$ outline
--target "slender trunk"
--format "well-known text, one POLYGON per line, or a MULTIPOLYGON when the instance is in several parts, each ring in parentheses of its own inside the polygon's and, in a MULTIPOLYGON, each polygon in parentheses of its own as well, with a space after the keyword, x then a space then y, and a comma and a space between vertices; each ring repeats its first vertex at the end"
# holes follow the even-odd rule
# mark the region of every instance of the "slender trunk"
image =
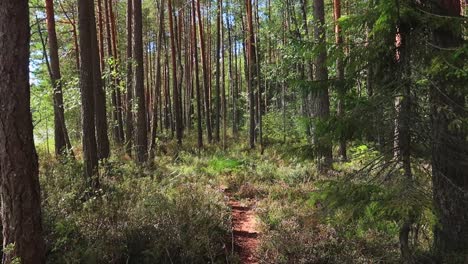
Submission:
POLYGON ((203 22, 201 14, 200 5, 200 0, 197 0, 197 10, 199 29, 200 41, 201 57, 201 61, 203 72, 204 91, 205 105, 204 103, 205 108, 206 122, 208 142, 211 143, 212 141, 211 116, 210 95, 210 83, 208 70, 207 63, 207 58, 205 50, 205 43, 203 31, 203 22))
MULTIPOLYGON (((119 79, 118 74, 117 76, 113 76, 113 80, 115 89, 116 89, 116 93, 117 123, 118 143, 123 144, 125 140, 124 135, 123 121, 122 104, 122 97, 121 92, 119 88, 119 79)), ((109 10, 110 14, 112 42, 114 62, 114 71, 118 71, 118 67, 120 63, 118 54, 117 43, 117 37, 115 15, 113 9, 113 1, 109 0, 109 10)))
POLYGON ((255 148, 255 106, 256 102, 255 101, 254 90, 256 86, 257 77, 256 74, 256 55, 255 38, 253 25, 252 10, 251 0, 245 0, 246 7, 247 25, 247 49, 248 78, 247 82, 248 86, 249 102, 249 110, 250 114, 249 121, 250 119, 249 134, 249 142, 250 148, 255 148))
POLYGON ((133 49, 134 47, 133 55, 136 64, 135 71, 135 102, 137 107, 136 116, 136 135, 135 146, 137 162, 141 164, 147 161, 148 157, 147 152, 148 147, 147 128, 144 82, 143 40, 142 29, 142 0, 133 0, 134 18, 134 42, 133 49))
MULTIPOLYGON (((336 78, 338 94, 338 100, 337 113, 339 120, 344 121, 345 109, 344 98, 345 94, 344 77, 344 63, 340 53, 336 61, 336 78)), ((342 50, 343 40, 341 29, 339 24, 339 20, 341 17, 341 0, 334 0, 334 8, 335 30, 335 42, 337 46, 340 51, 342 50)), ((339 140, 339 145, 338 154, 342 161, 347 161, 347 156, 346 139, 344 133, 341 133, 339 140)))
MULTIPOLYGON (((161 62, 162 42, 164 31, 164 0, 161 0, 160 8, 159 13, 159 30, 157 40, 157 49, 158 47, 156 62, 156 73, 155 94, 154 99, 160 94, 161 84, 161 62)), ((157 113, 157 103, 154 100, 153 104, 152 128, 151 140, 150 151, 150 160, 154 160, 156 145, 157 121, 158 116, 157 113)))
MULTIPOLYGON (((232 108, 232 132, 234 137, 236 137, 237 133, 237 125, 236 121, 237 115, 237 105, 236 90, 235 92, 236 86, 236 81, 237 77, 234 77, 233 68, 233 50, 234 48, 232 44, 232 38, 231 33, 232 29, 231 29, 229 13, 227 13, 228 20, 227 18, 226 21, 227 26, 228 50, 228 61, 229 67, 228 65, 229 77, 229 89, 231 94, 232 108)), ((229 6, 227 6, 227 12, 229 12, 229 6)), ((228 1, 227 4, 229 3, 228 1)))
POLYGON ((191 0, 192 18, 192 35, 193 53, 194 59, 195 81, 196 90, 197 112, 197 140, 199 151, 203 147, 202 124, 201 101, 201 97, 199 77, 198 51, 197 44, 197 30, 196 25, 195 4, 195 0, 191 0))
POLYGON ((215 141, 219 143, 220 137, 220 115, 221 111, 220 92, 220 79, 221 75, 220 68, 220 60, 221 38, 221 12, 222 0, 217 0, 217 8, 216 31, 216 52, 215 56, 216 64, 216 78, 215 101, 215 141))
MULTIPOLYGON (((453 67, 461 69, 466 65, 466 55, 453 56, 463 44, 463 40, 460 34, 461 19, 443 18, 452 22, 433 30, 435 45, 441 49, 435 48, 433 52, 438 58, 439 62, 449 62, 444 66, 451 71, 442 70, 433 76, 435 85, 431 86, 432 150, 432 159, 433 187, 435 210, 439 220, 435 228, 434 237, 434 245, 436 254, 440 257, 452 255, 468 256, 468 201, 467 197, 468 189, 468 165, 467 160, 468 152, 467 131, 466 127, 454 125, 457 121, 466 118, 466 77, 456 77, 451 74, 453 67)), ((436 8, 434 13, 446 17, 460 18, 460 0, 438 0, 436 8)))
MULTIPOLYGON (((120 143, 119 131, 118 126, 118 115, 117 96, 116 87, 114 82, 112 74, 109 74, 107 81, 108 86, 111 90, 112 117, 112 130, 113 138, 116 143, 120 143)), ((110 64, 109 72, 113 73, 114 69, 115 61, 114 53, 112 45, 111 21, 110 0, 104 0, 105 8, 106 35, 107 49, 107 54, 108 60, 114 60, 112 64, 110 64)))
MULTIPOLYGON (((399 80, 398 85, 402 87, 401 94, 396 97, 395 104, 396 111, 395 132, 395 153, 397 162, 401 164, 404 172, 405 180, 409 189, 414 188, 413 183, 411 167, 411 152, 410 154, 411 142, 410 125, 411 113, 410 80, 409 82, 410 75, 409 60, 410 62, 409 41, 409 27, 405 24, 399 24, 396 36, 396 61, 398 68, 399 75, 398 76, 399 80)), ((400 229, 399 237, 401 253, 404 263, 412 263, 412 258, 408 240, 411 227, 414 221, 413 219, 412 212, 409 213, 400 229)))
MULTIPOLYGON (((226 94, 225 65, 225 54, 223 42, 224 38, 224 31, 223 20, 222 17, 220 22, 221 28, 221 59, 222 71, 222 75, 221 82, 222 80, 221 95, 221 100, 223 123, 223 141, 222 139, 223 150, 227 149, 226 148, 227 126, 227 109, 226 94)), ((222 13, 222 3, 221 5, 221 9, 220 13, 222 13)))
MULTIPOLYGON (((313 112, 313 118, 322 123, 328 119, 330 110, 329 109, 328 78, 328 72, 326 63, 327 57, 325 27, 325 23, 324 0, 314 0, 314 12, 313 12, 315 23, 314 37, 315 41, 319 47, 315 62, 316 69, 315 70, 315 79, 320 84, 321 88, 312 95, 313 112)), ((314 143, 316 148, 317 160, 318 166, 320 170, 326 170, 331 166, 332 160, 332 149, 331 142, 324 140, 315 132, 311 133, 314 139, 314 143)))
MULTIPOLYGON (((93 72, 93 77, 94 97, 95 103, 94 107, 95 113, 95 120, 96 140, 98 152, 98 159, 105 159, 109 158, 110 154, 110 150, 109 141, 107 133, 108 129, 107 123, 106 102, 105 91, 104 93, 102 76, 100 66, 99 52, 99 48, 97 38, 97 32, 95 16, 94 9, 94 1, 91 4, 91 15, 92 21, 90 21, 91 47, 91 60, 93 72)), ((90 64, 82 66, 86 67, 90 67, 90 64)), ((81 60, 84 64, 82 57, 81 60)))
POLYGON ((126 103, 127 107, 126 116, 125 139, 126 137, 125 152, 131 156, 132 152, 132 143, 134 138, 133 133, 133 106, 132 102, 133 98, 133 72, 132 61, 133 57, 132 53, 133 49, 132 45, 133 39, 132 40, 133 26, 133 9, 132 0, 127 0, 127 19, 126 23, 127 35, 127 47, 126 54, 127 52, 126 73, 126 103))
POLYGON ((82 134, 83 148, 84 175, 91 186, 96 187, 99 185, 96 177, 98 168, 98 158, 96 138, 95 127, 95 106, 94 67, 92 56, 93 52, 93 45, 92 41, 93 35, 91 28, 93 26, 94 16, 93 11, 94 9, 91 0, 79 0, 78 7, 80 42, 80 61, 81 59, 80 76, 81 102, 82 106, 82 122, 83 136, 82 134))
POLYGON ((42 264, 46 261, 45 254, 46 248, 42 235, 40 190, 38 172, 38 161, 33 138, 33 128, 30 104, 29 66, 30 44, 30 31, 28 1, 21 0, 6 0, 0 2, 0 59, 0 104, 2 109, 0 113, 0 183, 1 217, 3 230, 3 249, 14 246, 11 251, 4 250, 2 263, 8 264, 13 263, 33 264, 37 263, 42 264))
POLYGON ((65 122, 63 103, 63 98, 60 65, 58 51, 58 45, 55 24, 55 16, 53 1, 51 0, 45 0, 47 20, 47 28, 49 39, 50 68, 52 87, 53 85, 54 113, 55 152, 57 156, 67 152, 71 153, 72 149, 65 122))
POLYGON ((177 80, 177 72, 176 51, 177 53, 176 47, 174 31, 174 27, 172 5, 172 1, 168 0, 168 10, 170 38, 171 52, 172 71, 173 91, 173 100, 175 119, 175 124, 176 136, 178 144, 181 145, 182 143, 182 121, 180 107, 179 92, 177 80))

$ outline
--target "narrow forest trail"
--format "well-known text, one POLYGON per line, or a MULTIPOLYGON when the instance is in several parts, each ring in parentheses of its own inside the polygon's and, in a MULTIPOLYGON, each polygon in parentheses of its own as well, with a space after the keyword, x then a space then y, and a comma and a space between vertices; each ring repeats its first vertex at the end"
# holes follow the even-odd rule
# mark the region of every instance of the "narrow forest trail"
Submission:
POLYGON ((251 204, 247 205, 242 204, 240 201, 236 200, 228 189, 224 189, 224 193, 229 199, 228 204, 232 210, 232 224, 233 234, 234 250, 239 256, 242 264, 251 264, 258 263, 258 259, 256 256, 256 251, 259 245, 259 236, 258 225, 255 213, 253 209, 255 202, 251 204))

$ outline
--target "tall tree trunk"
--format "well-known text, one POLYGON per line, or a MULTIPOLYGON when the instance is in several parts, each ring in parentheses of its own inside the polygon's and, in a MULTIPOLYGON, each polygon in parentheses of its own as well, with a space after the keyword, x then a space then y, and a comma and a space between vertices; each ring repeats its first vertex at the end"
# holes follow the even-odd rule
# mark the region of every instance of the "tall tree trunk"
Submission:
MULTIPOLYGON (((228 67, 229 75, 229 87, 232 99, 231 98, 232 104, 232 132, 234 137, 238 136, 237 135, 237 121, 236 123, 237 115, 237 88, 236 90, 237 82, 237 77, 233 71, 233 51, 235 54, 235 50, 232 44, 232 37, 231 33, 232 29, 230 23, 230 18, 226 19, 228 35, 228 59, 229 69, 228 67)), ((227 6, 227 12, 227 17, 229 17, 229 6, 227 6)), ((235 60, 235 67, 237 67, 237 63, 235 60)), ((226 3, 229 4, 229 2, 226 3)))
POLYGON ((91 28, 93 25, 94 17, 93 15, 94 9, 92 1, 88 0, 79 0, 78 4, 80 53, 80 58, 81 62, 80 67, 80 81, 82 112, 82 122, 83 136, 82 134, 83 148, 84 174, 87 180, 93 187, 97 187, 98 183, 96 178, 98 167, 98 159, 96 138, 95 125, 95 94, 94 79, 93 46, 92 41, 93 35, 91 28))
MULTIPOLYGON (((338 94, 338 101, 337 112, 338 118, 342 121, 344 121, 345 107, 344 100, 345 93, 344 76, 344 62, 341 54, 339 54, 336 63, 336 78, 338 94)), ((334 8, 335 30, 335 42, 340 52, 343 51, 343 38, 341 30, 339 23, 339 19, 341 18, 341 0, 334 0, 334 8)), ((343 162, 347 160, 347 152, 346 139, 344 133, 341 133, 339 140, 339 145, 338 154, 343 162)))
POLYGON ((105 91, 104 93, 102 76, 100 67, 99 48, 97 38, 97 32, 95 16, 94 3, 92 0, 90 6, 91 11, 90 12, 92 20, 90 24, 89 30, 91 35, 91 64, 86 65, 82 65, 89 68, 92 64, 93 74, 93 79, 94 97, 95 103, 94 108, 95 112, 95 129, 98 154, 98 159, 107 159, 110 155, 110 149, 108 135, 107 133, 108 129, 107 123, 106 102, 105 91))
MULTIPOLYGON (((410 74, 410 54, 409 50, 410 46, 409 39, 410 27, 406 24, 398 22, 396 37, 396 58, 398 77, 399 81, 397 83, 401 89, 397 88, 398 94, 395 100, 395 110, 396 112, 394 136, 395 156, 397 162, 401 164, 404 172, 406 187, 410 189, 414 188, 413 183, 411 167, 411 155, 410 151, 411 145, 411 135, 410 131, 411 113, 410 74)), ((401 253, 404 263, 413 263, 410 247, 408 240, 412 225, 414 221, 411 210, 406 218, 400 230, 399 236, 401 253)))
POLYGON ((220 115, 221 111, 220 92, 220 60, 221 38, 221 18, 222 0, 217 0, 217 7, 216 30, 216 52, 215 56, 216 64, 216 78, 215 101, 215 141, 218 142, 220 141, 220 115))
POLYGON ((13 250, 9 252, 4 251, 2 263, 8 264, 20 262, 26 264, 45 263, 45 245, 42 235, 40 190, 38 174, 38 162, 34 144, 32 119, 30 107, 29 60, 30 35, 28 1, 22 0, 7 0, 0 3, 0 56, 0 104, 2 109, 0 113, 0 161, 0 181, 1 215, 3 231, 3 248, 14 245, 13 250))
MULTIPOLYGON (((468 253, 468 201, 467 197, 468 189, 468 165, 467 161, 468 153, 467 131, 466 127, 453 125, 456 120, 463 120, 466 116, 466 80, 462 77, 457 78, 452 74, 447 78, 448 72, 443 71, 434 77, 436 83, 431 87, 432 150, 432 164, 434 199, 436 212, 439 220, 435 228, 434 243, 436 253, 440 256, 455 254, 466 257, 468 253)), ((452 18, 451 22, 434 30, 434 39, 436 47, 434 51, 439 62, 450 60, 449 68, 452 72, 452 67, 463 68, 467 59, 465 55, 460 56, 455 59, 451 49, 460 48, 463 42, 458 29, 462 20, 452 18)), ((435 13, 446 17, 460 17, 460 0, 438 0, 435 13)))
POLYGON ((192 16, 192 40, 193 48, 195 79, 196 92, 197 110, 197 142, 199 150, 203 147, 202 123, 201 102, 201 96, 199 77, 198 51, 197 44, 197 30, 196 23, 195 4, 195 0, 191 0, 192 16))
POLYGON ((172 5, 172 1, 168 0, 168 10, 170 38, 171 52, 172 71, 173 91, 173 102, 175 119, 175 123, 176 137, 179 145, 182 144, 182 122, 180 104, 179 92, 177 80, 177 65, 176 56, 177 52, 176 47, 174 31, 174 27, 172 5))
MULTIPOLYGON (((313 12, 315 23, 314 38, 319 50, 315 62, 316 69, 315 70, 315 79, 319 84, 320 88, 312 95, 313 114, 313 118, 319 121, 325 121, 329 116, 329 109, 328 78, 328 72, 326 63, 327 57, 325 27, 325 23, 324 0, 314 0, 314 12, 313 12)), ((328 169, 331 165, 332 161, 332 151, 331 142, 324 140, 314 131, 313 136, 316 149, 317 160, 318 166, 320 170, 328 169)))
MULTIPOLYGON (((224 151, 226 149, 227 129, 227 107, 226 94, 225 65, 225 56, 224 43, 223 45, 225 35, 224 32, 223 18, 221 18, 221 23, 220 21, 221 27, 221 57, 222 73, 222 77, 221 82, 222 80, 221 97, 222 108, 223 130, 223 137, 222 141, 223 149, 224 151)), ((222 13, 222 5, 221 7, 221 15, 222 13)))
POLYGON ((255 148, 255 107, 256 103, 255 101, 254 90, 256 86, 257 77, 256 74, 256 54, 255 39, 253 23, 252 12, 252 7, 251 0, 246 0, 245 3, 246 7, 247 27, 247 52, 248 78, 247 82, 248 86, 249 102, 249 118, 250 122, 249 131, 249 142, 250 148, 255 148))
POLYGON ((127 18, 126 22, 127 38, 127 44, 126 51, 127 55, 126 70, 126 104, 127 106, 125 128, 125 136, 126 140, 125 147, 125 152, 131 156, 132 152, 132 144, 134 137, 133 132, 133 103, 132 105, 133 97, 133 69, 132 65, 133 53, 132 55, 133 49, 132 45, 133 41, 132 35, 133 35, 133 0, 127 0, 127 18))
POLYGON ((156 71, 155 90, 153 106, 152 127, 151 141, 150 150, 150 160, 153 160, 155 155, 156 144, 157 124, 157 120, 158 116, 156 99, 160 93, 161 87, 161 61, 162 43, 164 31, 164 5, 165 1, 161 0, 159 10, 159 30, 157 40, 157 46, 156 71))
MULTIPOLYGON (((116 90, 116 97, 117 119, 117 123, 118 143, 123 144, 125 139, 124 138, 123 118, 122 107, 122 97, 121 92, 119 88, 119 75, 113 77, 114 86, 116 90)), ((114 60, 114 68, 117 72, 120 64, 118 51, 117 46, 117 37, 116 22, 115 15, 113 9, 113 4, 112 0, 109 0, 109 8, 111 27, 112 44, 114 60)))
POLYGON ((142 0, 133 0, 134 18, 134 51, 133 55, 136 64, 135 71, 135 100, 137 109, 136 116, 136 138, 135 145, 137 161, 138 163, 142 163, 146 162, 148 157, 147 152, 148 147, 147 128, 144 82, 143 40, 142 29, 142 0))
MULTIPOLYGON (((118 144, 120 143, 118 120, 117 92, 116 88, 114 81, 114 76, 109 73, 107 81, 108 86, 111 90, 112 117, 112 133, 114 141, 118 144)), ((107 53, 108 60, 112 59, 114 62, 109 65, 109 72, 113 72, 115 70, 114 66, 115 60, 114 52, 112 44, 112 34, 111 19, 110 0, 104 0, 105 6, 105 15, 106 31, 107 53)))
POLYGON ((207 55, 205 49, 205 42, 204 37, 203 22, 201 14, 200 1, 201 0, 197 0, 197 10, 199 29, 200 41, 201 57, 201 61, 203 72, 204 93, 205 105, 204 103, 205 109, 207 133, 208 142, 211 143, 212 141, 211 112, 210 99, 210 84, 208 68, 207 61, 207 55))
POLYGON ((58 45, 55 24, 54 9, 53 0, 45 0, 47 20, 47 27, 49 39, 49 46, 51 77, 52 84, 54 89, 53 94, 54 102, 54 106, 55 150, 56 155, 61 155, 66 151, 71 153, 72 148, 65 122, 63 103, 63 97, 61 81, 60 62, 59 64, 58 45))

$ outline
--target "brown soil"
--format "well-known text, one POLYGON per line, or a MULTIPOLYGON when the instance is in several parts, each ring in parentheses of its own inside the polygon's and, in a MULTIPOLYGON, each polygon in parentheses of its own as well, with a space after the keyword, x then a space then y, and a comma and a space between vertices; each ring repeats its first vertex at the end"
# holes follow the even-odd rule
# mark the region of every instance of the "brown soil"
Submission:
POLYGON ((255 254, 259 244, 258 235, 259 237, 258 227, 255 213, 252 207, 253 207, 254 203, 250 206, 242 205, 239 201, 235 200, 229 190, 224 190, 229 199, 228 205, 232 208, 232 222, 234 246, 234 250, 239 256, 242 264, 251 264, 258 263, 258 260, 255 254))

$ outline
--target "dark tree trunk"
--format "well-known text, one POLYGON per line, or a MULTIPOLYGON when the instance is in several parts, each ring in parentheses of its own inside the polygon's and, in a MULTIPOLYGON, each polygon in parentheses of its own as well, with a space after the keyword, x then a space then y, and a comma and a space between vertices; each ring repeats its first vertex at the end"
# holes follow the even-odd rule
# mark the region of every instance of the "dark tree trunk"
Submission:
MULTIPOLYGON (((224 43, 223 45, 225 35, 224 30, 223 20, 221 17, 221 54, 222 72, 222 76, 221 80, 222 82, 221 95, 221 99, 223 127, 223 137, 222 141, 223 149, 224 151, 226 149, 227 129, 227 107, 226 94, 225 65, 225 56, 224 43)), ((222 14, 222 4, 220 13, 222 14)))
POLYGON ((137 162, 142 163, 146 162, 148 157, 147 152, 148 147, 147 128, 144 82, 143 47, 142 24, 142 0, 133 0, 134 18, 134 57, 136 65, 135 70, 135 101, 137 105, 136 121, 136 139, 135 146, 137 158, 137 162))
MULTIPOLYGON (((453 126, 454 121, 466 118, 466 78, 447 77, 448 72, 444 71, 435 77, 435 84, 431 90, 432 120, 432 164, 434 199, 435 207, 439 221, 436 225, 434 243, 436 254, 442 257, 449 254, 456 254, 467 257, 468 253, 468 201, 467 197, 468 189, 468 165, 467 161, 468 153, 467 133, 466 128, 453 126)), ((434 41, 439 48, 433 50, 437 57, 444 57, 443 61, 453 57, 453 51, 448 51, 453 48, 459 48, 462 44, 462 39, 457 30, 462 20, 453 19, 451 23, 434 30, 434 41)), ((438 15, 460 17, 460 0, 437 0, 438 5, 435 11, 438 15)), ((451 61, 451 65, 461 69, 466 63, 466 55, 451 61)), ((449 66, 451 72, 453 66, 449 66)))
POLYGON ((4 252, 2 263, 9 264, 18 261, 24 264, 45 263, 45 245, 42 236, 40 191, 38 172, 38 162, 33 139, 33 128, 30 107, 29 65, 29 55, 30 35, 28 1, 21 0, 8 0, 0 2, 0 65, 0 181, 1 213, 3 232, 3 248, 14 245, 14 249, 10 252, 4 252))
POLYGON ((251 0, 246 0, 245 3, 246 7, 247 25, 247 49, 246 47, 247 55, 248 75, 247 85, 248 83, 249 105, 249 142, 250 148, 255 148, 255 107, 256 103, 254 94, 254 90, 256 86, 257 77, 256 74, 256 55, 255 38, 253 24, 252 11, 252 7, 251 0))
MULTIPOLYGON (((342 121, 344 121, 345 109, 344 99, 345 95, 344 72, 344 63, 343 59, 340 54, 336 61, 336 76, 338 95, 338 101, 337 112, 338 118, 342 121)), ((341 30, 339 23, 339 19, 341 18, 341 0, 334 0, 334 7, 335 29, 335 42, 340 51, 344 50, 343 49, 343 38, 341 30)), ((338 154, 343 162, 347 160, 347 149, 345 133, 341 133, 339 140, 339 145, 338 154)))
POLYGON ((195 8, 195 0, 191 0, 192 8, 192 42, 193 46, 194 66, 195 82, 196 90, 197 112, 197 139, 198 147, 200 150, 203 146, 202 124, 201 101, 201 96, 199 76, 198 52, 197 43, 197 33, 195 8))
POLYGON ((94 67, 99 65, 95 65, 92 58, 93 52, 93 43, 92 38, 96 36, 91 29, 94 25, 94 9, 93 2, 89 0, 79 0, 78 4, 80 52, 80 57, 81 61, 80 68, 80 82, 82 110, 82 122, 83 136, 82 134, 83 148, 84 174, 89 183, 97 189, 98 181, 95 177, 97 175, 98 165, 97 143, 96 142, 94 106, 95 102, 94 71, 94 67))
POLYGON ((157 121, 158 115, 158 109, 156 100, 159 96, 162 84, 161 79, 161 59, 162 45, 164 30, 164 5, 165 1, 162 0, 160 5, 159 20, 159 29, 157 41, 157 45, 156 70, 155 91, 153 101, 152 129, 150 151, 150 160, 153 160, 154 156, 155 156, 156 144, 157 125, 158 119, 157 121))
MULTIPOLYGON (((238 73, 237 72, 233 72, 233 56, 234 48, 232 44, 232 38, 231 33, 232 29, 230 23, 230 19, 226 19, 228 35, 227 37, 228 39, 228 57, 229 69, 228 67, 229 75, 229 84, 231 96, 232 106, 232 132, 234 137, 238 136, 237 135, 237 94, 237 75, 235 78, 234 75, 238 73)), ((227 12, 229 12, 229 6, 227 6, 227 12)), ((235 65, 237 68, 237 64, 235 60, 235 65)), ((229 13, 227 15, 229 18, 229 13)))
POLYGON ((126 105, 125 130, 125 136, 126 140, 125 147, 125 152, 131 156, 132 152, 132 144, 134 137, 133 132, 133 114, 132 110, 133 90, 133 77, 132 60, 133 56, 132 54, 133 50, 132 46, 133 38, 132 40, 133 28, 133 9, 132 0, 127 0, 127 19, 126 23, 127 37, 127 44, 126 51, 127 55, 126 70, 126 105))
MULTIPOLYGON (((118 144, 120 144, 119 126, 118 117, 117 92, 116 90, 117 88, 114 81, 114 77, 111 73, 108 77, 107 82, 108 88, 112 89, 111 90, 111 94, 112 116, 112 133, 114 141, 118 144)), ((112 2, 108 0, 104 0, 105 8, 106 37, 107 47, 107 58, 110 59, 115 60, 115 51, 113 50, 112 41, 113 43, 112 36, 111 13, 110 6, 112 2)), ((109 65, 109 72, 115 71, 114 65, 116 64, 111 64, 113 65, 109 65)))
POLYGON ((205 51, 205 42, 204 37, 203 22, 201 14, 200 5, 200 0, 197 0, 197 10, 199 29, 200 40, 201 57, 201 61, 203 72, 204 93, 205 105, 204 103, 205 109, 207 133, 208 142, 211 143, 212 141, 212 134, 211 119, 210 92, 210 82, 207 61, 207 55, 205 51))
MULTIPOLYGON (((398 76, 397 89, 398 94, 395 100, 395 108, 396 114, 394 135, 395 159, 402 167, 407 185, 407 188, 414 188, 413 183, 411 167, 411 135, 410 131, 411 119, 411 109, 410 78, 411 74, 409 62, 410 62, 410 33, 408 24, 399 23, 396 35, 396 59, 398 76)), ((400 243, 400 247, 402 258, 405 263, 413 263, 410 246, 408 241, 412 223, 414 222, 411 212, 406 217, 403 224, 400 229, 399 237, 400 243)))
MULTIPOLYGON (((122 96, 121 92, 118 86, 120 81, 118 75, 113 77, 114 84, 116 88, 116 96, 117 118, 117 126, 118 138, 119 136, 118 142, 121 146, 125 141, 123 121, 122 96)), ((119 55, 117 47, 117 37, 116 26, 115 15, 113 9, 113 2, 110 0, 109 4, 111 23, 112 35, 112 39, 113 53, 115 61, 114 66, 115 71, 118 71, 120 63, 119 59, 119 55)))
MULTIPOLYGON (((91 46, 91 64, 84 65, 82 66, 92 68, 93 72, 93 80, 94 100, 95 128, 98 157, 100 159, 107 159, 110 155, 110 150, 109 141, 107 133, 108 126, 107 125, 106 100, 105 93, 103 88, 101 71, 100 67, 99 48, 97 38, 97 32, 94 5, 94 1, 90 1, 90 19, 92 19, 89 23, 89 30, 91 46)), ((83 53, 80 53, 82 64, 83 62, 83 53)))
MULTIPOLYGON (((319 46, 319 50, 315 62, 316 69, 315 70, 315 80, 318 82, 320 87, 317 91, 313 93, 312 100, 313 118, 319 121, 325 121, 329 116, 329 109, 328 78, 328 72, 326 63, 327 57, 325 27, 325 23, 324 0, 314 0, 314 12, 313 12, 315 23, 314 37, 315 41, 319 46)), ((318 136, 315 130, 312 136, 313 136, 315 145, 318 165, 321 170, 330 168, 332 161, 332 150, 331 143, 324 140, 318 136)))
POLYGON ((220 60, 221 38, 221 10, 222 0, 217 0, 217 7, 216 30, 216 52, 215 56, 216 78, 215 101, 215 141, 218 142, 220 141, 220 115, 221 111, 220 86, 220 60))
POLYGON ((50 59, 51 79, 54 89, 53 94, 54 102, 54 106, 55 150, 56 155, 62 155, 65 151, 71 153, 71 146, 65 121, 63 102, 63 97, 61 81, 60 62, 59 64, 58 46, 55 25, 54 9, 53 0, 45 0, 47 20, 47 27, 49 39, 49 49, 50 59))
POLYGON ((172 1, 168 0, 168 10, 170 38, 171 52, 172 71, 173 91, 173 102, 175 119, 175 123, 176 137, 179 145, 182 144, 182 122, 180 105, 180 101, 178 85, 177 80, 177 64, 176 57, 177 53, 175 39, 173 21, 172 1))

